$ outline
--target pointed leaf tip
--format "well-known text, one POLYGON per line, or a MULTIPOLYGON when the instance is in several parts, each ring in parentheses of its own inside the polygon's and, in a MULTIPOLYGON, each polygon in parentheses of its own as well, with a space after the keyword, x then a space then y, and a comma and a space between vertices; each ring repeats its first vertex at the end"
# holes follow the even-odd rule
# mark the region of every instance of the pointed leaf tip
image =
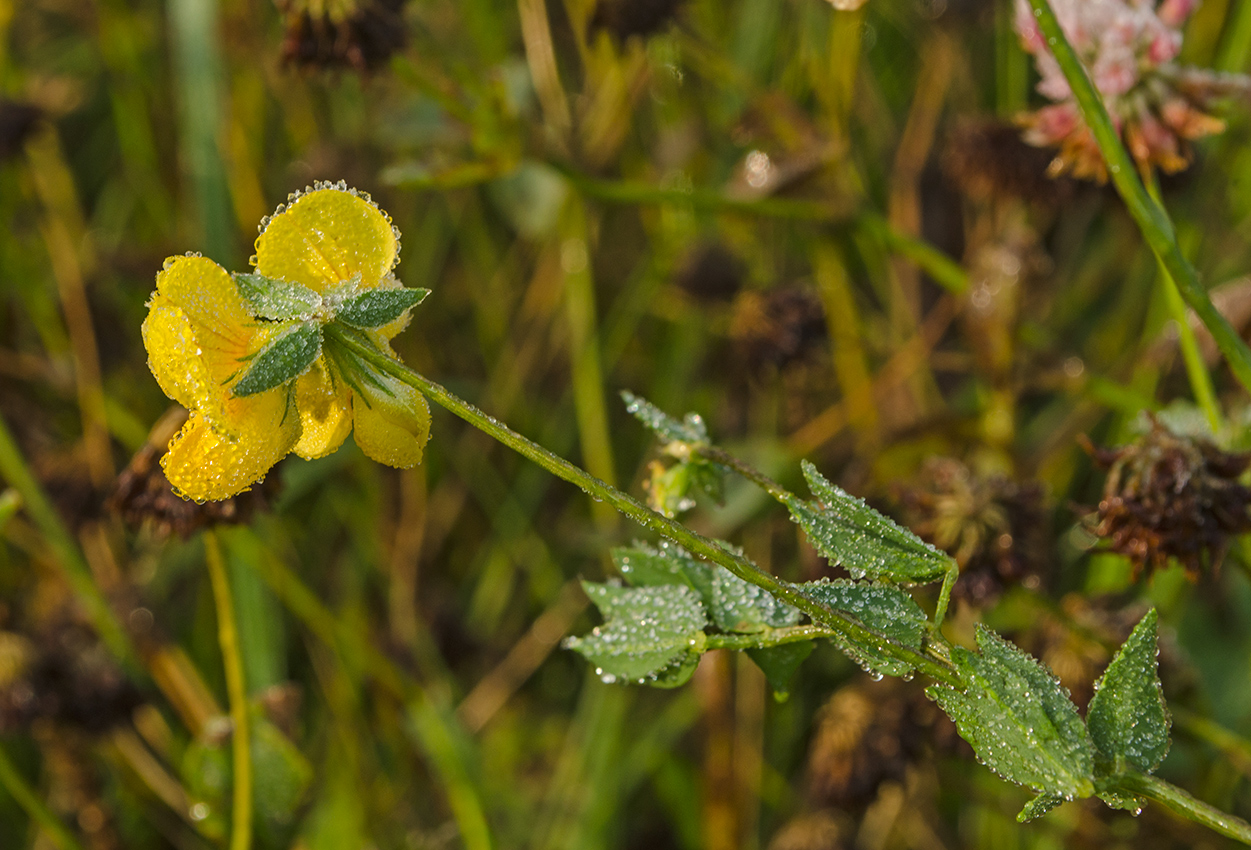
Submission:
POLYGON ((1143 616, 1095 686, 1096 691, 1089 708, 1087 722, 1098 753, 1113 771, 1120 772, 1121 763, 1148 774, 1158 767, 1169 750, 1171 718, 1166 707, 1158 674, 1158 615, 1154 608, 1143 616))
POLYGON ((808 502, 793 496, 786 501, 793 520, 802 527, 819 554, 844 567, 856 578, 882 579, 903 584, 924 584, 940 580, 948 571, 952 562, 951 557, 872 508, 866 502, 847 493, 829 481, 807 460, 800 465, 816 501, 808 502))

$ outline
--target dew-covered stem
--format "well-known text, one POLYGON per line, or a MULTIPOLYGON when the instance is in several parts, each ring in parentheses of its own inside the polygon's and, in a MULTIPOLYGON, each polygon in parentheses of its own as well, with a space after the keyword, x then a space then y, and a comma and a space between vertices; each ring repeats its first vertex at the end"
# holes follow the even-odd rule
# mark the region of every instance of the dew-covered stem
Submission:
POLYGON ((877 645, 885 653, 910 665, 925 675, 956 687, 961 686, 955 671, 944 661, 890 639, 816 602, 742 556, 723 548, 715 542, 652 510, 637 500, 521 435, 469 403, 395 359, 375 349, 365 341, 330 324, 325 329, 327 336, 380 371, 420 391, 429 399, 558 477, 578 486, 594 498, 603 500, 639 524, 686 548, 691 553, 721 566, 740 578, 765 590, 825 625, 833 632, 853 640, 877 645))
POLYGON ((704 647, 709 650, 718 649, 740 650, 773 647, 819 639, 837 637, 838 633, 834 630, 815 625, 800 625, 791 627, 775 628, 767 628, 760 632, 751 634, 712 634, 706 635, 704 647))
POLYGON ((1132 773, 1116 777, 1115 784, 1117 788, 1159 802, 1181 816, 1251 847, 1251 824, 1199 800, 1184 790, 1154 776, 1132 773))

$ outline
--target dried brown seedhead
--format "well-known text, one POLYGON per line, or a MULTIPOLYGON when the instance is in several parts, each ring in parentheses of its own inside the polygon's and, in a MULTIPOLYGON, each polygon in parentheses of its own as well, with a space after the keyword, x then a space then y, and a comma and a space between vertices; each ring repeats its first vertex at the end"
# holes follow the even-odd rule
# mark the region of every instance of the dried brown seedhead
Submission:
POLYGON ((803 285, 781 286, 766 292, 751 290, 743 291, 733 303, 730 333, 740 353, 755 371, 770 367, 781 368, 802 359, 828 337, 823 304, 815 291, 803 285))
POLYGON ((259 510, 267 506, 266 491, 272 489, 272 485, 264 483, 255 489, 222 501, 198 503, 184 499, 175 493, 158 462, 169 439, 177 431, 186 415, 181 410, 162 418, 154 428, 148 443, 135 456, 117 478, 112 492, 105 503, 107 509, 119 515, 128 526, 135 530, 148 529, 160 537, 176 534, 185 540, 199 529, 217 525, 245 523, 259 510))
POLYGON ((634 36, 645 38, 662 31, 674 18, 685 0, 599 0, 588 26, 589 32, 607 31, 620 43, 634 36))
POLYGON ((943 154, 942 164, 944 172, 966 196, 975 201, 983 202, 1013 198, 1052 207, 1058 206, 1071 199, 1075 191, 1075 183, 1067 177, 1053 178, 1047 173, 1054 156, 1050 151, 1028 144, 1015 125, 993 120, 963 122, 951 133, 943 154))
POLYGON ((1113 551, 1130 558, 1136 578, 1144 568, 1152 571, 1165 567, 1170 558, 1176 559, 1192 580, 1218 568, 1234 536, 1251 531, 1251 489, 1238 481, 1251 463, 1251 454, 1226 452, 1207 441, 1174 434, 1153 417, 1150 430, 1133 443, 1118 449, 1098 449, 1086 441, 1087 452, 1108 472, 1099 506, 1085 518, 1087 527, 1113 551))
POLYGON ((963 463, 952 458, 938 457, 927 460, 915 481, 897 491, 905 522, 917 535, 955 557, 962 571, 952 594, 980 606, 996 599, 1008 587, 1019 584, 1032 588, 1040 587, 1047 562, 1049 540, 1044 488, 1037 482, 1018 482, 1001 475, 977 476, 963 463))
POLYGON ((348 68, 360 72, 372 71, 386 64, 393 55, 404 48, 407 43, 407 33, 401 10, 406 0, 279 0, 285 23, 285 34, 282 46, 283 62, 311 68, 348 68))

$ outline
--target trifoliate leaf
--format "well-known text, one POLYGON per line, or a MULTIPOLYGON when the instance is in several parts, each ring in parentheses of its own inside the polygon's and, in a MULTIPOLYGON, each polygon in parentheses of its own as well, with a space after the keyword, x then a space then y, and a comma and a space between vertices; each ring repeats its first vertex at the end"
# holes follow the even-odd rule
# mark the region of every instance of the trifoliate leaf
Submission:
POLYGON ((305 286, 252 273, 242 274, 236 272, 232 276, 240 295, 246 303, 249 313, 256 318, 273 321, 309 318, 322 303, 320 295, 305 286))
POLYGON ((698 414, 688 413, 682 421, 675 419, 646 400, 627 391, 620 393, 628 411, 666 442, 708 443, 709 439, 706 426, 702 418, 698 414))
POLYGON ((937 581, 947 573, 952 562, 951 557, 870 507, 862 500, 850 495, 823 477, 811 463, 803 461, 803 472, 816 501, 808 502, 793 496, 785 500, 793 520, 803 528, 812 544, 820 554, 845 568, 856 578, 882 579, 904 584, 922 584, 937 581))
MULTIPOLYGON (((891 585, 852 582, 847 580, 824 580, 796 585, 795 589, 811 599, 832 610, 854 618, 867 628, 906 646, 920 650, 927 630, 928 621, 924 612, 907 592, 891 585)), ((910 674, 914 668, 907 662, 889 655, 876 645, 841 637, 834 641, 848 656, 868 670, 886 675, 903 676, 910 674)), ((820 624, 821 618, 813 617, 820 624)))
POLYGON ((725 632, 754 633, 770 628, 779 628, 796 625, 802 616, 799 610, 777 599, 767 591, 738 577, 722 567, 716 567, 713 572, 711 616, 718 628, 725 632))
POLYGON ((566 639, 565 646, 582 654, 606 681, 652 681, 668 687, 675 677, 670 668, 677 665, 678 679, 689 662, 688 654, 698 654, 703 644, 702 630, 708 620, 697 593, 688 586, 676 585, 630 588, 583 582, 584 591, 601 612, 606 622, 585 636, 566 639))
POLYGON ((1016 818, 1019 823, 1026 823, 1044 815, 1064 802, 1064 798, 1058 794, 1042 793, 1037 796, 1026 804, 1016 818))
POLYGON ((287 383, 305 372, 321 352, 322 338, 320 326, 314 321, 298 323, 280 333, 257 352, 248 362, 242 376, 231 388, 234 396, 243 397, 262 392, 287 383))
POLYGON ((1093 767, 1094 747, 1077 710, 1053 673, 1032 657, 987 628, 978 625, 976 639, 980 654, 956 646, 951 656, 965 688, 963 692, 946 685, 933 685, 926 691, 956 723, 961 736, 972 745, 982 762, 1005 778, 1041 793, 1071 799, 1093 795, 1093 767))
POLYGON ((1101 758, 1113 772, 1123 772, 1125 765, 1149 774, 1157 768, 1168 751, 1171 719, 1166 707, 1157 670, 1158 643, 1157 632, 1158 613, 1153 608, 1143 617, 1120 649, 1095 687, 1095 694, 1090 704, 1087 719, 1090 734, 1101 758))
POLYGON ((777 699, 783 700, 788 696, 790 680, 799 667, 815 648, 815 641, 803 641, 778 646, 747 649, 747 654, 763 672, 777 699))
POLYGON ((345 300, 334 313, 336 319, 354 327, 365 329, 381 327, 397 319, 408 310, 422 302, 431 291, 423 288, 399 288, 391 289, 373 288, 345 300))
POLYGON ((637 540, 631 547, 614 548, 611 554, 617 569, 628 583, 636 587, 668 585, 684 585, 695 591, 706 610, 711 608, 713 596, 712 567, 692 556, 681 547, 664 539, 657 548, 637 540))

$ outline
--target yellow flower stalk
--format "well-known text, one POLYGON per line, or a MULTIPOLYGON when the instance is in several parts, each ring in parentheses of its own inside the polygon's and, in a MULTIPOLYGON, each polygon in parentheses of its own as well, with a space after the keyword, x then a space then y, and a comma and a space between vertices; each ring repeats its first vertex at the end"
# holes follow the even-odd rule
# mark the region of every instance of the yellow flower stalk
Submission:
POLYGON ((337 450, 354 428, 357 445, 372 459, 402 469, 419 464, 429 433, 429 410, 421 393, 370 365, 321 331, 326 324, 394 360, 389 341, 407 325, 411 308, 423 298, 426 290, 404 289, 394 276, 400 237, 387 215, 365 195, 340 184, 319 183, 295 196, 262 224, 253 261, 255 273, 232 275, 208 259, 192 255, 170 258, 159 275, 142 332, 151 370, 165 393, 192 413, 161 462, 169 481, 182 496, 197 500, 222 500, 250 488, 290 451, 312 460, 337 450))

